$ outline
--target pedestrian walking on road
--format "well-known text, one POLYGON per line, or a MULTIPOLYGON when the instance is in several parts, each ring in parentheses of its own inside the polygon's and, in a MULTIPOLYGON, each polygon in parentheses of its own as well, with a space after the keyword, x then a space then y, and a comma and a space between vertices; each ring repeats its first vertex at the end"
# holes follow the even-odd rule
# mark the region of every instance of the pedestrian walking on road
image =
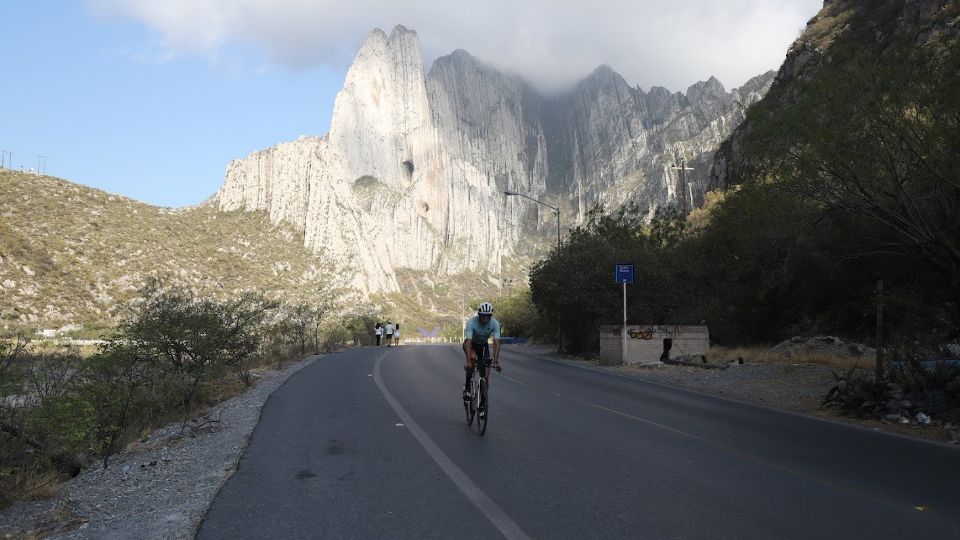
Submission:
POLYGON ((380 346, 383 333, 383 329, 380 323, 378 322, 377 322, 374 329, 375 334, 376 338, 376 346, 380 346))
POLYGON ((394 346, 398 346, 400 341, 400 325, 399 323, 395 325, 393 336, 394 338, 394 346))
POLYGON ((392 345, 391 344, 393 339, 394 327, 392 323, 388 319, 385 329, 386 339, 386 343, 388 347, 392 345))

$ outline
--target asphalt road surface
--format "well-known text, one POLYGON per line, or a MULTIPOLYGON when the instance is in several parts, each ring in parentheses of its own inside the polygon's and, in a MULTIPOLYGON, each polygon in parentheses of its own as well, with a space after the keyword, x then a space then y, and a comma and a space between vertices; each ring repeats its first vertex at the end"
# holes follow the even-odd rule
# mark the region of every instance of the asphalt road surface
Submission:
POLYGON ((504 372, 492 376, 488 432, 482 437, 466 425, 460 395, 463 381, 462 352, 453 345, 409 346, 394 348, 362 348, 325 356, 296 374, 270 397, 238 470, 219 493, 199 531, 199 538, 758 538, 960 538, 960 449, 757 407, 544 359, 504 347, 504 372))

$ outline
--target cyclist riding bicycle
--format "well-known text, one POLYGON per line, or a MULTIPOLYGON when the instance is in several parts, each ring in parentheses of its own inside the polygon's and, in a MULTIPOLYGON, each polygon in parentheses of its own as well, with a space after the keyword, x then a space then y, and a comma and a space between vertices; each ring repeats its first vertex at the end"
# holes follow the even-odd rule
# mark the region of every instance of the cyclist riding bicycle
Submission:
MULTIPOLYGON (((466 375, 463 396, 464 401, 470 401, 470 384, 476 359, 482 359, 484 350, 487 345, 489 338, 493 337, 493 364, 499 371, 500 339, 500 324, 493 316, 493 305, 488 302, 482 302, 478 307, 477 315, 467 321, 463 345, 466 361, 465 369, 466 375)), ((489 382, 489 373, 490 363, 482 366, 481 375, 489 382)), ((485 397, 481 396, 480 412, 484 412, 486 406, 485 397)))

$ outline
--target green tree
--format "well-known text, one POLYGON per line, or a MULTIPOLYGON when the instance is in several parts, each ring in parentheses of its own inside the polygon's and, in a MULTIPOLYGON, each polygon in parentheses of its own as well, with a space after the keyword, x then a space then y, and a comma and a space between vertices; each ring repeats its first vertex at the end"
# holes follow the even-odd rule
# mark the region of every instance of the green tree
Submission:
POLYGON ((504 335, 519 337, 527 337, 550 338, 556 331, 556 321, 549 321, 540 316, 534 303, 529 289, 524 288, 498 300, 495 305, 497 319, 501 322, 504 335))
POLYGON ((78 393, 93 421, 92 443, 96 454, 101 457, 104 467, 108 466, 110 457, 116 454, 127 440, 133 438, 140 429, 147 427, 152 419, 151 410, 166 409, 167 403, 152 403, 157 399, 170 402, 173 396, 148 392, 150 387, 158 384, 164 375, 151 358, 143 357, 136 348, 129 347, 121 340, 114 340, 103 347, 100 352, 85 362, 79 375, 78 393))
POLYGON ((851 49, 834 51, 835 59, 796 85, 792 104, 775 116, 755 114, 751 145, 764 149, 769 158, 758 174, 776 178, 800 197, 817 205, 822 216, 839 214, 859 223, 858 228, 871 234, 850 244, 847 255, 904 264, 896 259, 914 260, 919 271, 933 270, 939 275, 940 307, 951 318, 955 336, 960 334, 960 91, 960 39, 947 42, 922 44, 899 42, 882 51, 872 53, 851 49))
POLYGON ((614 281, 614 266, 618 263, 633 263, 636 268, 636 285, 629 287, 628 320, 652 323, 681 322, 676 319, 684 313, 683 300, 688 293, 682 285, 684 269, 675 256, 678 244, 684 235, 684 221, 677 213, 669 211, 659 213, 650 225, 646 225, 638 209, 629 207, 609 215, 599 207, 591 211, 586 224, 573 230, 559 249, 554 249, 547 258, 534 265, 531 271, 531 298, 544 319, 555 320, 559 314, 565 348, 574 351, 593 350, 597 348, 599 324, 620 324, 622 320, 622 291, 614 281))

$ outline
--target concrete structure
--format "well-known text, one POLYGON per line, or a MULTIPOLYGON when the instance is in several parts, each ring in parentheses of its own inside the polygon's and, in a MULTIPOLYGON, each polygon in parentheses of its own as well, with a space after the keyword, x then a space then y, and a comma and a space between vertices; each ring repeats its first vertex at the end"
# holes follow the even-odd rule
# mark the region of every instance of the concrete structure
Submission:
MULTIPOLYGON (((669 350, 669 359, 681 356, 705 354, 709 349, 709 334, 707 326, 649 325, 627 325, 627 346, 626 363, 644 363, 657 364, 665 350, 669 350)), ((600 339, 601 363, 607 365, 621 365, 621 351, 622 345, 620 325, 601 326, 600 339)))

